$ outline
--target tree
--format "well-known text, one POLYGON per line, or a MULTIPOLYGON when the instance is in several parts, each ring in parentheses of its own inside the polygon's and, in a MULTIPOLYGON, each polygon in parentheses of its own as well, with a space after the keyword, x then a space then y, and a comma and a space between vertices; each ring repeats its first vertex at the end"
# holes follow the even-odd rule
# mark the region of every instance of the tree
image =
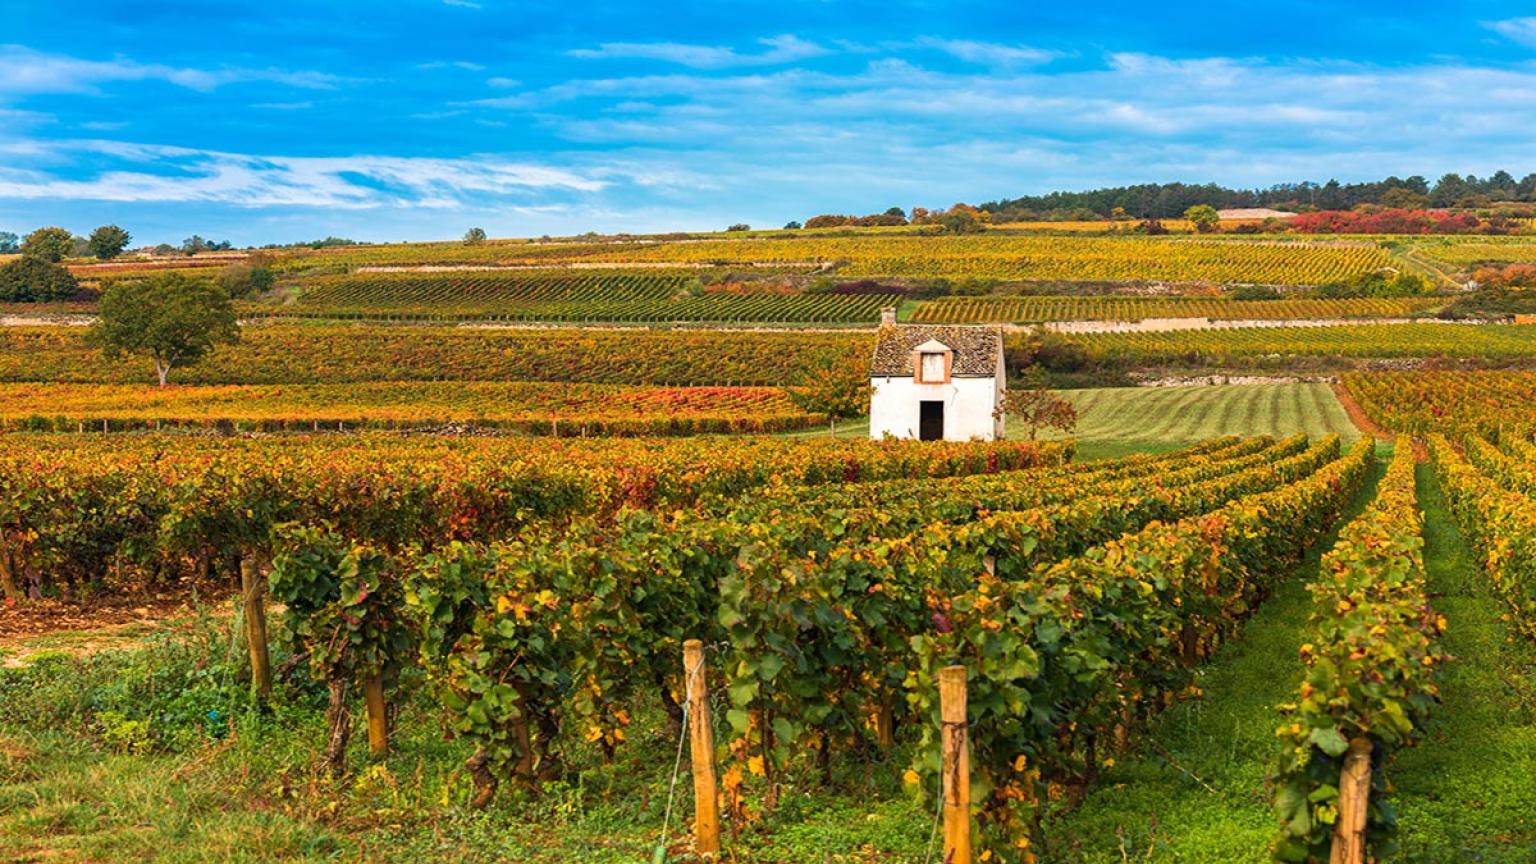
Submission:
POLYGON ((195 280, 174 272, 166 272, 146 279, 120 283, 109 288, 100 300, 98 318, 89 331, 88 338, 109 359, 131 354, 147 355, 153 359, 160 385, 166 386, 171 369, 197 362, 221 344, 235 344, 239 338, 238 326, 229 297, 222 288, 203 280, 195 280))
POLYGON ((463 235, 463 243, 471 245, 481 243, 487 239, 487 235, 483 228, 476 227, 472 227, 463 235))
POLYGON ((36 230, 27 235, 21 246, 21 254, 46 262, 57 263, 69 255, 73 249, 73 236, 71 232, 61 227, 44 227, 36 230))
POLYGON ((1378 201, 1381 205, 1388 208, 1414 210, 1421 209, 1429 205, 1428 196, 1417 193, 1405 187, 1391 189, 1385 192, 1378 201))
POLYGON ((994 411, 994 416, 1000 418, 1011 416, 1024 423, 1028 431, 1029 441, 1035 441, 1041 429, 1050 428, 1069 433, 1076 428, 1077 412, 1072 403, 1058 396, 1045 386, 1042 378, 1037 372, 1027 377, 1024 387, 1007 390, 1002 402, 994 411))
POLYGON ((1195 229, 1200 233, 1209 233, 1216 230, 1220 223, 1220 217, 1218 211, 1213 207, 1207 204, 1190 206, 1184 213, 1184 218, 1194 225, 1195 229))
POLYGON ((185 240, 181 246, 181 251, 187 255, 191 256, 203 251, 207 251, 214 248, 214 245, 199 235, 195 234, 185 240))
POLYGON ((954 234, 962 234, 979 233, 985 230, 985 226, 973 212, 964 209, 954 208, 940 216, 937 221, 945 233, 954 234))
POLYGON ((868 410, 871 389, 867 372, 867 361, 859 349, 841 353, 825 353, 814 357, 804 365, 799 385, 785 388, 786 394, 793 404, 808 413, 824 414, 828 418, 830 435, 836 437, 836 425, 839 420, 863 416, 868 410))
POLYGON ((29 256, 25 256, 0 267, 0 302, 45 302, 67 300, 79 292, 79 285, 73 276, 62 266, 29 256))
POLYGON ((15 254, 19 249, 19 239, 17 235, 11 232, 0 231, 0 254, 15 254))
POLYGON ((784 230, 797 230, 802 228, 802 224, 798 221, 792 220, 784 225, 784 230))
POLYGON ((271 288, 275 281, 275 276, 263 258, 253 257, 250 261, 232 264, 222 269, 217 278, 218 283, 232 299, 241 299, 262 294, 271 288))
POLYGON ((729 226, 726 230, 729 232, 743 232, 750 231, 750 225, 745 223, 736 223, 729 226))
POLYGON ((127 230, 115 225, 107 225, 99 227, 93 231, 88 240, 89 249, 98 259, 109 260, 117 257, 122 254, 131 240, 131 236, 127 230))

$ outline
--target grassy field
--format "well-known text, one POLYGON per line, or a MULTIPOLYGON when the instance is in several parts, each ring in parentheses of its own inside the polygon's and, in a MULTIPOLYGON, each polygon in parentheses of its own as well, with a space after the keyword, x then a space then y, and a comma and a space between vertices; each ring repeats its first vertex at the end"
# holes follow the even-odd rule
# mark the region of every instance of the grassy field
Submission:
MULTIPOLYGON (((1080 458, 1098 458, 1132 452, 1169 450, 1197 441, 1223 435, 1286 435, 1303 432, 1312 437, 1338 433, 1347 445, 1360 436, 1327 383, 1294 384, 1204 385, 1146 388, 1101 388, 1063 392, 1079 411, 1079 423, 1072 436, 1080 442, 1080 458)), ((1009 426, 1009 438, 1028 434, 1016 421, 1009 426)))

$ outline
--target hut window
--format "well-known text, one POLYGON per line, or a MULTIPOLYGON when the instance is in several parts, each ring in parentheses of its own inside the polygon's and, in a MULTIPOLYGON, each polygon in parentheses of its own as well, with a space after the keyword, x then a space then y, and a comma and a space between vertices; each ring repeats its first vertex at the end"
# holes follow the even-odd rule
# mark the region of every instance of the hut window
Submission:
POLYGON ((934 352, 926 352, 921 355, 921 381, 927 383, 941 383, 945 381, 945 354, 934 352))

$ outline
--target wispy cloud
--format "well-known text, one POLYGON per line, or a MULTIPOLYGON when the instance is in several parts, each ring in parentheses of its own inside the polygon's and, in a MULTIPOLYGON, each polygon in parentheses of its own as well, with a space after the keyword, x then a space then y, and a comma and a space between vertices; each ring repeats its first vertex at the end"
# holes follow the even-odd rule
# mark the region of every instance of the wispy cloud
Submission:
POLYGON ((831 49, 789 34, 757 40, 766 49, 752 53, 742 53, 730 47, 667 42, 647 43, 613 42, 601 44, 597 49, 575 49, 567 52, 568 56, 585 59, 638 59, 668 62, 699 69, 718 69, 747 66, 778 65, 824 56, 833 53, 831 49))
POLYGON ((1483 22, 1483 26, 1515 42, 1530 47, 1536 47, 1536 17, 1518 17, 1508 19, 1483 22))
POLYGON ((244 82, 267 82, 308 89, 332 89, 355 80, 322 72, 230 67, 206 69, 142 63, 120 56, 110 60, 89 60, 66 55, 40 52, 18 45, 0 45, 0 95, 16 95, 58 93, 96 93, 100 85, 117 82, 160 81, 198 91, 210 91, 225 85, 244 82))
POLYGON ((362 209, 392 206, 455 207, 481 196, 514 198, 540 192, 592 193, 605 189, 611 182, 568 169, 489 158, 440 159, 370 155, 325 158, 254 155, 106 141, 72 141, 47 144, 53 156, 115 157, 127 164, 85 179, 69 179, 33 170, 0 168, 0 199, 70 199, 125 202, 213 202, 250 207, 294 206, 362 209))
POLYGON ((1048 63, 1062 56, 1060 52, 1027 46, 965 40, 941 39, 930 37, 923 37, 917 40, 917 45, 938 50, 963 61, 989 66, 1013 67, 1020 66, 1034 66, 1048 63))
POLYGON ((467 61, 433 61, 416 64, 415 68, 422 70, 431 70, 449 68, 454 68, 477 72, 483 71, 487 68, 483 64, 467 61))
POLYGON ((257 109, 266 110, 289 111, 295 111, 306 110, 314 107, 314 101, 296 101, 294 102, 271 102, 253 103, 251 107, 257 109))
POLYGON ((442 0, 443 4, 448 6, 478 10, 482 8, 482 4, 478 2, 473 2, 473 0, 442 0))

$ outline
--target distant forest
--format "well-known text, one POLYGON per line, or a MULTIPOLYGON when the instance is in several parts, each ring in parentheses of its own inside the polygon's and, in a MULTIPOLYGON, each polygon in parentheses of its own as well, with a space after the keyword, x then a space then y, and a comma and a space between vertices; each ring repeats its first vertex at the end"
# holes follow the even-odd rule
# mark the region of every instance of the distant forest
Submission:
POLYGON ((1300 212, 1319 210, 1345 210, 1364 204, 1410 209, 1429 207, 1489 208, 1500 202, 1536 202, 1536 172, 1518 180, 1502 169, 1487 178, 1449 173, 1432 183, 1417 175, 1404 179, 1393 176, 1377 182, 1341 184, 1337 181, 1282 184, 1263 189, 1235 189, 1213 184, 1197 185, 1180 183, 1148 184, 1004 199, 975 205, 980 209, 990 212, 995 222, 1105 218, 1118 215, 1143 219, 1181 217, 1189 207, 1206 203, 1218 209, 1263 207, 1300 212))

